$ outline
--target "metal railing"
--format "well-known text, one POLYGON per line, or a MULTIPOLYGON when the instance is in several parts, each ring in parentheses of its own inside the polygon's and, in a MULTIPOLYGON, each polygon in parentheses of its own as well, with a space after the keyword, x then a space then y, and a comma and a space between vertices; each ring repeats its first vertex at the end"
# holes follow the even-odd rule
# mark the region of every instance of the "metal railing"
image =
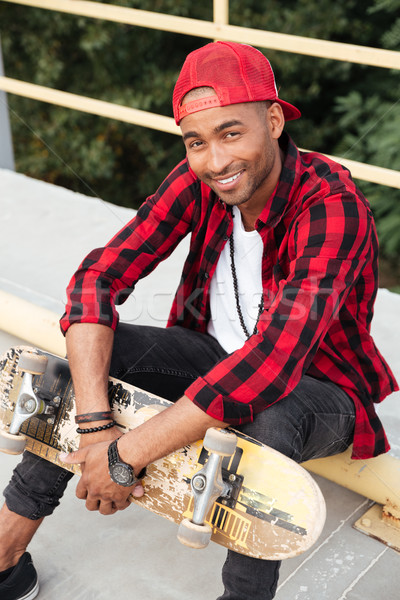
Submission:
MULTIPOLYGON (((0 151, 0 166, 10 170, 15 170, 15 166, 13 152, 12 137, 9 116, 8 104, 6 94, 4 91, 0 90, 0 134, 1 138, 0 151)), ((1 48, 1 37, 0 39, 0 77, 4 75, 4 71, 1 48)))
MULTIPOLYGON (((400 69, 400 53, 395 51, 341 43, 229 25, 229 0, 213 0, 213 22, 181 17, 84 0, 0 0, 11 3, 126 24, 205 38, 234 41, 251 44, 255 46, 288 52, 391 69, 400 69)), ((0 90, 33 99, 105 117, 178 135, 180 131, 172 118, 136 109, 41 86, 21 81, 0 75, 0 90)), ((355 178, 400 189, 400 172, 339 157, 331 157, 347 166, 355 178)))

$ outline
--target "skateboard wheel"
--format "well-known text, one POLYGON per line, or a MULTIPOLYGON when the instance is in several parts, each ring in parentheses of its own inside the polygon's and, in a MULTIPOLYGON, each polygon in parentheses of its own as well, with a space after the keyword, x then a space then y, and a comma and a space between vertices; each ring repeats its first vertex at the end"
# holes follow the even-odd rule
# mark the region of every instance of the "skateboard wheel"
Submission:
POLYGON ((19 370, 30 373, 35 375, 39 375, 44 373, 46 369, 48 360, 45 356, 34 353, 35 352, 25 350, 21 354, 18 365, 19 370))
POLYGON ((210 525, 206 524, 200 525, 194 523, 188 519, 186 517, 180 524, 177 537, 182 544, 195 549, 199 549, 207 547, 210 540, 212 531, 210 525))
POLYGON ((26 444, 26 437, 21 434, 11 434, 5 431, 1 430, 0 433, 0 450, 7 454, 15 455, 22 454, 25 448, 26 444))
POLYGON ((235 451, 237 442, 237 438, 235 434, 223 429, 209 428, 206 433, 203 444, 205 449, 222 456, 231 456, 235 451))

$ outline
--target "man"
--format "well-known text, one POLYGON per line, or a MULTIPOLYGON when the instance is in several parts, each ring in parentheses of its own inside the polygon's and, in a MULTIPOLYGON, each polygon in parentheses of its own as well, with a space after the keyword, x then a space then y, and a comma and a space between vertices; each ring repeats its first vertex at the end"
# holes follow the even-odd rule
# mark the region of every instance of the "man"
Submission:
MULTIPOLYGON (((387 439, 373 406, 398 387, 392 373, 374 345, 369 332, 377 286, 377 240, 370 208, 346 169, 316 153, 300 153, 283 129, 285 120, 299 118, 299 110, 279 98, 270 64, 260 52, 250 46, 216 41, 188 55, 173 92, 174 119, 181 127, 187 158, 174 169, 155 194, 144 203, 133 220, 103 248, 92 251, 70 281, 66 311, 62 321, 76 394, 77 410, 85 424, 80 451, 64 457, 66 463, 81 463, 84 471, 77 487, 77 496, 85 501, 87 509, 109 514, 127 507, 129 494, 143 495, 139 474, 147 464, 203 436, 208 427, 233 425, 298 461, 342 452, 353 441, 353 458, 366 458, 388 451, 387 439), (166 329, 119 324, 115 304, 123 302, 137 283, 167 257, 187 233, 191 235, 190 249, 166 329), (108 412, 107 381, 108 373, 176 401, 173 406, 119 439, 108 412), (109 467, 110 447, 125 464, 125 481, 109 467)), ((1 587, 9 585, 8 600, 36 595, 36 574, 25 549, 44 516, 51 513, 62 495, 69 475, 63 470, 26 455, 5 492, 6 504, 2 511, 1 587), (33 595, 25 596, 9 583, 24 573, 33 595)), ((230 552, 223 568, 224 600, 268 600, 275 595, 279 568, 278 562, 256 560, 230 552)))

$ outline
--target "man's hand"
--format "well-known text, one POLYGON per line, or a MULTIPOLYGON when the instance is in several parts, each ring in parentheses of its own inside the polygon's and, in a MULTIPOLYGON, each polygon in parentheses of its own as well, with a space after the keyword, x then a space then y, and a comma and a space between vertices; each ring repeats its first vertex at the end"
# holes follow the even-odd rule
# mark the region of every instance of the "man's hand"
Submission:
POLYGON ((108 456, 107 451, 111 440, 108 440, 86 446, 75 452, 68 454, 64 453, 60 454, 60 459, 67 464, 82 464, 82 475, 76 489, 76 495, 79 499, 86 500, 86 506, 88 510, 93 511, 98 510, 101 514, 108 515, 113 514, 119 510, 123 510, 131 504, 128 499, 131 494, 136 497, 141 497, 144 493, 142 485, 139 483, 131 487, 124 487, 117 484, 112 481, 108 471, 108 456))
MULTIPOLYGON (((104 431, 81 435, 80 438, 79 451, 91 445, 96 445, 103 442, 109 444, 114 440, 120 437, 120 433, 115 427, 104 431)), ((86 500, 88 497, 88 489, 86 483, 90 475, 89 473, 87 477, 83 479, 83 475, 85 471, 86 464, 85 462, 79 463, 81 467, 81 477, 76 489, 77 498, 86 500)), ((93 504, 94 508, 90 508, 87 503, 87 508, 90 510, 103 510, 107 508, 100 505, 97 501, 97 507, 93 504)), ((76 456, 78 452, 67 455, 67 456, 72 457, 76 456)), ((114 514, 108 512, 104 514, 114 514)), ((103 423, 95 423, 98 425, 103 423)), ((112 512, 116 512, 117 508, 112 512)))
MULTIPOLYGON (((89 413, 109 410, 108 391, 108 375, 112 349, 114 333, 110 328, 102 325, 84 323, 71 325, 66 335, 67 351, 75 392, 77 413, 89 413)), ((81 435, 79 451, 65 456, 62 460, 70 464, 81 464, 82 475, 76 490, 77 497, 86 500, 86 505, 89 510, 98 510, 103 514, 112 514, 129 506, 128 496, 133 489, 120 487, 111 480, 108 471, 107 448, 112 441, 122 434, 115 428, 93 433, 81 435)), ((81 428, 91 428, 104 425, 105 421, 90 421, 81 428)), ((138 495, 143 495, 143 489, 139 485, 139 491, 138 495)))

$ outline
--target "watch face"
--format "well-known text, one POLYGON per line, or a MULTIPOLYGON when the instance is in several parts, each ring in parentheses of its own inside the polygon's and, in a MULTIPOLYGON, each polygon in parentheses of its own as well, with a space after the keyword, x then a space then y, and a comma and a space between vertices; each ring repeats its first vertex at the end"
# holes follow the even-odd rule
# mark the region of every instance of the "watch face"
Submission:
POLYGON ((129 466, 120 463, 116 463, 112 468, 112 476, 115 481, 120 485, 130 486, 132 480, 132 475, 133 475, 132 471, 129 466))

